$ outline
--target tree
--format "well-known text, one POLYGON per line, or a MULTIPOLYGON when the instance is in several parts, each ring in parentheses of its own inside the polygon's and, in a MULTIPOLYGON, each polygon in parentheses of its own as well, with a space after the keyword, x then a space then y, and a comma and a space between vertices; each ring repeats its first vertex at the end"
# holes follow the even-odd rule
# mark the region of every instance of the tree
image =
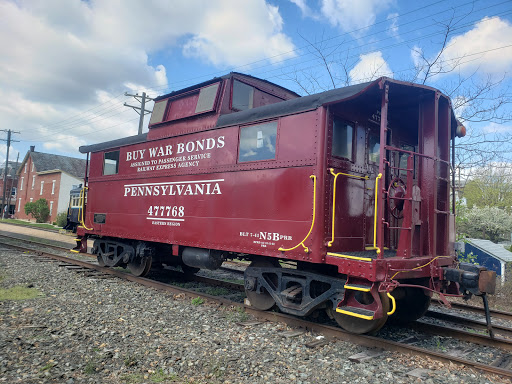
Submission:
POLYGON ((32 215, 33 218, 35 218, 37 223, 46 223, 50 215, 50 211, 46 199, 42 198, 34 202, 29 202, 25 204, 24 210, 27 215, 32 215))
POLYGON ((466 200, 468 208, 476 206, 481 208, 487 206, 492 207, 496 207, 510 211, 512 207, 512 176, 508 167, 500 167, 498 163, 485 167, 479 168, 473 171, 474 175, 464 186, 462 195, 466 200))
POLYGON ((486 239, 496 242, 510 239, 510 235, 512 232, 512 216, 504 210, 497 207, 486 207, 480 208, 475 206, 471 209, 463 209, 459 211, 458 225, 457 229, 459 233, 463 233, 470 237, 486 239))
MULTIPOLYGON (((461 69, 483 52, 475 52, 454 58, 451 51, 453 38, 463 29, 474 25, 475 20, 469 20, 474 10, 471 6, 462 16, 456 15, 457 8, 445 13, 435 23, 438 29, 436 33, 430 35, 428 41, 433 42, 436 47, 434 52, 424 49, 420 42, 410 50, 414 53, 414 68, 396 73, 397 79, 433 86, 451 98, 454 111, 460 122, 464 124, 484 122, 502 124, 512 121, 512 115, 508 108, 512 103, 512 94, 509 88, 505 87, 506 73, 499 76, 486 75, 477 70, 466 75, 461 69)), ((304 50, 314 57, 317 64, 297 69, 290 73, 283 73, 282 78, 297 84, 305 94, 309 94, 349 85, 355 82, 365 82, 374 80, 383 75, 390 76, 382 68, 382 57, 376 56, 375 64, 369 73, 365 74, 364 79, 354 79, 351 72, 359 55, 351 52, 347 42, 334 43, 335 38, 312 41, 302 37, 305 42, 304 50)), ((490 163, 512 163, 512 132, 482 132, 472 128, 470 124, 467 128, 467 136, 457 140, 454 170, 461 177, 470 178, 475 167, 490 163)))

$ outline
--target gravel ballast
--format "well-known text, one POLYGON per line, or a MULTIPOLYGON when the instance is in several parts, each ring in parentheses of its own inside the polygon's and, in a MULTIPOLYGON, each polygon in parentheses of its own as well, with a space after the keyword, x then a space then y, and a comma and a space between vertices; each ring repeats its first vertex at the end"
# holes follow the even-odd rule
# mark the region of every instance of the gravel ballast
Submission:
POLYGON ((363 362, 352 362, 348 358, 368 349, 341 341, 314 348, 305 346, 319 336, 307 333, 291 336, 285 332, 290 330, 285 324, 266 323, 245 327, 237 324, 250 318, 234 308, 219 307, 216 303, 193 301, 113 278, 86 277, 53 263, 37 262, 26 254, 0 247, 0 288, 19 286, 36 288, 41 294, 35 299, 15 301, 8 300, 0 301, 0 382, 15 383, 284 383, 491 383, 506 381, 454 365, 444 365, 435 361, 386 352, 363 362))

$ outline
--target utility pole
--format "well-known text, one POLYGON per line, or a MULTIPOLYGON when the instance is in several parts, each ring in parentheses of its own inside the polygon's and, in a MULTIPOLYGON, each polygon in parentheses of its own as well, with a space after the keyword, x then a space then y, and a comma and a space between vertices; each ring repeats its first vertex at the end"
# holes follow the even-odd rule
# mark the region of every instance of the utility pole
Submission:
MULTIPOLYGON (((0 130, 0 131, 7 132, 7 140, 2 140, 7 142, 6 160, 4 172, 3 183, 3 189, 2 206, 0 210, 1 213, 2 211, 2 217, 4 216, 5 212, 5 203, 7 183, 8 162, 9 160, 9 153, 11 141, 11 135, 12 133, 16 133, 18 134, 21 132, 14 132, 9 129, 10 130, 0 130)), ((12 140, 13 141, 18 141, 16 140, 12 140)))
POLYGON ((153 112, 145 109, 145 105, 146 101, 153 101, 153 99, 147 96, 145 92, 142 93, 142 96, 139 96, 138 93, 134 95, 126 93, 125 91, 125 96, 129 96, 134 97, 137 101, 141 103, 141 107, 135 106, 133 106, 126 103, 124 103, 124 106, 127 106, 132 108, 133 109, 140 115, 139 124, 138 134, 141 135, 144 121, 144 115, 153 112))

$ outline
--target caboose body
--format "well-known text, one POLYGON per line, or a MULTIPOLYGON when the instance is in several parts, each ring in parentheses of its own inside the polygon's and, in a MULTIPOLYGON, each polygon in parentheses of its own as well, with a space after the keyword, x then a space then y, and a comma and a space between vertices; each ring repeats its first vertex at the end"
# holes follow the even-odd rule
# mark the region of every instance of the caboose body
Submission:
POLYGON ((250 304, 265 310, 276 304, 285 312, 304 316, 322 307, 346 329, 357 333, 376 331, 390 315, 402 320, 417 318, 427 310, 432 292, 448 294, 492 292, 492 277, 482 268, 467 266, 456 269, 453 184, 450 171, 454 139, 463 130, 455 118, 448 98, 433 88, 382 78, 372 82, 303 97, 269 82, 233 72, 226 76, 156 98, 148 133, 80 148, 90 159, 86 183, 88 195, 85 219, 78 231, 78 249, 86 250, 88 237, 94 239, 93 250, 103 266, 127 266, 137 275, 147 274, 152 265, 182 265, 184 270, 213 269, 229 258, 243 258, 253 261, 245 273, 245 287, 250 304))

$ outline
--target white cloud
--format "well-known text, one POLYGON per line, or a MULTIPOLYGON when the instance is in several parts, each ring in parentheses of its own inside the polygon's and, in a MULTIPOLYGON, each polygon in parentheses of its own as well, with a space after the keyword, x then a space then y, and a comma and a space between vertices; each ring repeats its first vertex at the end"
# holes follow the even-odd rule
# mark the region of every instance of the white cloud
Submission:
POLYGON ((482 132, 485 133, 494 133, 501 134, 505 133, 509 134, 512 133, 512 125, 499 124, 492 122, 482 128, 482 132))
POLYGON ((343 31, 352 33, 356 36, 360 35, 368 27, 374 23, 378 14, 388 9, 393 4, 393 0, 359 0, 355 1, 347 0, 321 0, 321 11, 324 17, 334 26, 340 27, 343 31))
POLYGON ((238 6, 239 3, 228 0, 222 0, 226 7, 218 7, 218 2, 212 2, 213 7, 204 15, 201 23, 194 36, 187 41, 183 49, 185 55, 191 57, 199 57, 217 66, 226 65, 241 65, 267 57, 273 62, 278 62, 296 55, 292 52, 295 47, 289 37, 282 33, 283 20, 277 7, 269 5, 262 1, 251 1, 245 2, 243 7, 238 6))
POLYGON ((495 18, 485 18, 480 21, 470 30, 449 40, 447 46, 446 50, 442 53, 440 66, 435 67, 434 70, 449 71, 455 68, 457 72, 464 74, 470 74, 477 70, 482 73, 494 75, 502 75, 505 73, 512 74, 512 46, 512 25, 511 23, 496 16, 495 18), (475 54, 480 52, 486 52, 481 54, 475 54), (510 47, 501 49, 506 46, 510 47))
POLYGON ((387 16, 387 20, 389 20, 390 21, 390 25, 388 29, 388 34, 394 37, 394 38, 398 40, 399 38, 399 33, 398 20, 399 14, 397 13, 392 13, 387 16))
POLYGON ((78 155, 77 146, 89 142, 98 142, 136 134, 138 114, 122 105, 126 98, 122 95, 126 90, 159 89, 152 96, 156 96, 168 87, 167 70, 162 62, 155 61, 157 54, 162 53, 167 57, 183 52, 218 66, 233 66, 265 58, 274 63, 296 55, 292 52, 295 47, 288 36, 283 33, 283 20, 277 7, 267 4, 265 0, 245 0, 242 7, 237 0, 220 0, 213 2, 198 0, 153 0, 144 2, 133 0, 20 0, 16 1, 0 0, 0 43, 2 50, 0 57, 0 98, 10 101, 0 106, 0 115, 3 125, 23 132, 18 138, 26 142, 36 142, 36 146, 78 155))
POLYGON ((393 77, 393 73, 389 66, 382 56, 380 51, 370 53, 360 56, 358 63, 350 70, 349 74, 351 83, 358 83, 370 81, 382 76, 393 77))
POLYGON ((302 14, 304 17, 311 16, 312 12, 308 5, 306 0, 289 0, 293 3, 300 9, 302 14))

